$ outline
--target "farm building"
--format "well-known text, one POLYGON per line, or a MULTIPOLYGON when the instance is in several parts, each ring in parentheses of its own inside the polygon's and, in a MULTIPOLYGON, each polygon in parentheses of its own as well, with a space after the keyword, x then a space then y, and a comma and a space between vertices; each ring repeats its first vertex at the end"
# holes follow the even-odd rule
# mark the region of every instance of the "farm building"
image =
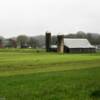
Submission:
POLYGON ((95 47, 91 45, 87 39, 66 39, 68 38, 64 39, 64 52, 95 52, 95 47))
POLYGON ((52 45, 51 42, 51 35, 52 34, 48 33, 46 35, 46 48, 47 52, 54 51, 55 52, 59 52, 64 53, 62 52, 69 53, 89 53, 96 52, 96 48, 90 44, 90 42, 86 39, 81 39, 77 38, 77 39, 68 38, 64 38, 64 36, 62 35, 58 35, 57 38, 57 45, 52 45))

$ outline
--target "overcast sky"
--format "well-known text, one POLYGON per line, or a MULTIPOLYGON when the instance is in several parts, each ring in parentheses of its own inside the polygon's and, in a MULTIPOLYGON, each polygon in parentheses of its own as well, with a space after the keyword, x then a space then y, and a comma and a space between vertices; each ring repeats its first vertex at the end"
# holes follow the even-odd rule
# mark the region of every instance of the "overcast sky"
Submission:
POLYGON ((81 30, 81 31, 90 32, 100 33, 100 0, 0 0, 0 36, 9 37, 16 36, 22 34, 31 35, 31 36, 43 34, 47 31, 49 31, 53 33, 53 34, 64 33, 74 33, 81 30))

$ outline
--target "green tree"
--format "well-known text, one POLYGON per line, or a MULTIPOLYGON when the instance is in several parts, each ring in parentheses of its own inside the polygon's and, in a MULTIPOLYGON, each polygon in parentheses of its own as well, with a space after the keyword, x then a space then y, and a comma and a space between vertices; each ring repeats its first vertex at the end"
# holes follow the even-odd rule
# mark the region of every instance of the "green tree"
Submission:
POLYGON ((35 48, 37 48, 39 44, 38 40, 36 38, 32 37, 29 38, 29 43, 30 47, 35 48))

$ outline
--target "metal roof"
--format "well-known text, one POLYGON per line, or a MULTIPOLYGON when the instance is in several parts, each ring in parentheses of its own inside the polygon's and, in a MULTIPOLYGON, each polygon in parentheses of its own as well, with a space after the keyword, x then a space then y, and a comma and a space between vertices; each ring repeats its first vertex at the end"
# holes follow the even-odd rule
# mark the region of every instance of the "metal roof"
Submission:
POLYGON ((64 45, 68 47, 69 48, 95 48, 95 47, 91 45, 87 39, 76 39, 68 38, 64 38, 64 45))
POLYGON ((57 45, 51 45, 51 48, 57 48, 57 45))

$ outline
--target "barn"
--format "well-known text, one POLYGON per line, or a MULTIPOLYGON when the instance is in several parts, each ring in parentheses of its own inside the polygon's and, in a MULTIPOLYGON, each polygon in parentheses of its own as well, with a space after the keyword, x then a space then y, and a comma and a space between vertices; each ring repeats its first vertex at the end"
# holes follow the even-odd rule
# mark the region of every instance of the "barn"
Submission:
POLYGON ((96 51, 94 46, 91 45, 87 39, 78 39, 80 38, 74 39, 68 38, 64 38, 64 52, 67 52, 74 53, 74 52, 78 53, 76 52, 81 53, 89 53, 87 52, 91 53, 89 52, 95 52, 96 51))
POLYGON ((96 48, 90 44, 90 43, 87 39, 75 38, 76 39, 70 38, 64 38, 64 35, 58 35, 57 38, 57 45, 52 45, 51 42, 51 33, 46 33, 46 51, 49 52, 53 51, 53 52, 68 53, 91 53, 96 52, 96 48))

